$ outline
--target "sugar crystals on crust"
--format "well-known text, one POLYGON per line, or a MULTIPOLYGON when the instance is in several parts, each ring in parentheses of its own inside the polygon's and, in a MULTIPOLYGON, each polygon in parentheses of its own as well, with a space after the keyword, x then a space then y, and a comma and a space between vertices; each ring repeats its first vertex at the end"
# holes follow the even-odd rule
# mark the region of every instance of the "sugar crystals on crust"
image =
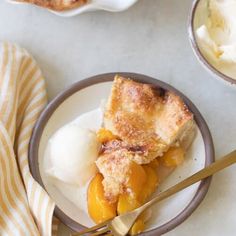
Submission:
POLYGON ((115 135, 119 136, 124 143, 128 146, 143 150, 142 157, 136 155, 133 160, 140 164, 148 163, 155 158, 162 155, 185 131, 190 126, 194 126, 193 116, 184 103, 181 98, 174 94, 149 84, 139 83, 122 77, 116 76, 114 81, 109 99, 105 110, 104 119, 104 124, 105 128, 112 131, 115 135))

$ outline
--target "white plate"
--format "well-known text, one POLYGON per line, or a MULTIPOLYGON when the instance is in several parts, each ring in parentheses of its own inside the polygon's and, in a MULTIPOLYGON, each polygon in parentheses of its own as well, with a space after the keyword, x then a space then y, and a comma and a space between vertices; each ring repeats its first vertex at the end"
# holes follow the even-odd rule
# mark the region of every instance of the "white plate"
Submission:
MULTIPOLYGON (((101 99, 106 99, 110 92, 112 81, 106 81, 102 82, 102 80, 110 80, 115 74, 108 75, 103 75, 79 82, 57 97, 42 114, 37 124, 33 134, 30 150, 30 163, 32 172, 36 179, 41 177, 44 186, 59 208, 57 213, 63 222, 74 229, 80 229, 77 223, 88 227, 94 224, 87 214, 81 211, 52 185, 45 174, 43 168, 43 162, 46 145, 50 137, 61 127, 69 122, 73 121, 77 117, 82 114, 99 107, 101 99), (33 161, 38 158, 39 168, 40 172, 37 174, 37 167, 33 161), (61 217, 61 212, 67 215, 73 221, 61 217)), ((206 194, 209 183, 203 181, 199 190, 200 182, 180 192, 156 205, 153 209, 153 215, 147 224, 147 231, 159 227, 160 232, 166 232, 187 218, 198 205, 206 194)), ((159 187, 158 191, 162 191, 175 184, 204 167, 204 165, 212 162, 214 158, 213 147, 209 131, 203 119, 192 103, 184 97, 186 103, 195 115, 196 121, 199 126, 196 137, 187 154, 185 162, 174 171, 159 187)), ((140 75, 131 74, 131 78, 146 80, 146 82, 156 82, 159 86, 177 91, 162 82, 140 75)))

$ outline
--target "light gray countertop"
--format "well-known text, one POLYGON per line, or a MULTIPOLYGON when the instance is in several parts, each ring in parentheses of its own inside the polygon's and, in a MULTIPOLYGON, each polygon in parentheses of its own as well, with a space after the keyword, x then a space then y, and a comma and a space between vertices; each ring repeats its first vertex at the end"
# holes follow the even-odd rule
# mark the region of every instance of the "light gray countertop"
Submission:
MULTIPOLYGON (((137 4, 128 10, 121 13, 93 12, 71 18, 61 18, 39 8, 27 6, 10 5, 4 1, 0 1, 0 40, 6 40, 18 43, 32 53, 39 64, 46 78, 49 97, 51 99, 66 87, 74 82, 95 74, 118 71, 126 71, 146 74, 169 83, 187 95, 199 109, 209 125, 214 140, 217 158, 236 147, 236 89, 217 80, 211 75, 199 64, 190 47, 187 32, 187 19, 192 0, 140 0, 137 4)), ((227 236, 235 236, 236 228, 235 220, 236 204, 236 165, 214 176, 209 192, 199 208, 182 224, 166 235, 171 236, 197 236, 201 235, 214 236, 222 235, 227 236)), ((61 227, 61 235, 68 235, 65 227, 61 227)))

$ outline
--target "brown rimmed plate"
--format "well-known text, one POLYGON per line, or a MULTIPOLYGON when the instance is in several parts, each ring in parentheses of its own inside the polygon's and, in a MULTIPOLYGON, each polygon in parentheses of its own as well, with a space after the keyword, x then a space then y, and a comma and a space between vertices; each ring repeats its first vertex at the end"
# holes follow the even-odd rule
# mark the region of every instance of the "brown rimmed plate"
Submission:
MULTIPOLYGON (((211 135, 206 123, 198 110, 190 100, 180 92, 171 86, 161 81, 144 75, 132 73, 117 73, 111 73, 98 75, 78 82, 67 89, 51 101, 42 113, 35 126, 31 139, 29 149, 29 159, 30 169, 33 176, 46 190, 56 203, 55 214, 62 222, 77 232, 87 226, 91 226, 91 221, 88 216, 81 212, 67 199, 48 182, 47 177, 43 172, 43 166, 44 152, 49 138, 56 130, 85 112, 92 110, 98 107, 102 98, 106 98, 109 94, 113 79, 116 74, 130 78, 136 81, 155 85, 164 89, 169 90, 180 96, 193 114, 198 128, 196 137, 188 153, 184 164, 176 169, 170 177, 158 188, 161 190, 165 189, 213 162, 214 160, 214 149, 211 135)), ((210 178, 196 184, 168 199, 156 205, 153 209, 153 215, 147 226, 147 230, 140 235, 160 235, 169 231, 184 221, 187 217, 191 215, 201 202, 207 193, 210 183, 210 178)))

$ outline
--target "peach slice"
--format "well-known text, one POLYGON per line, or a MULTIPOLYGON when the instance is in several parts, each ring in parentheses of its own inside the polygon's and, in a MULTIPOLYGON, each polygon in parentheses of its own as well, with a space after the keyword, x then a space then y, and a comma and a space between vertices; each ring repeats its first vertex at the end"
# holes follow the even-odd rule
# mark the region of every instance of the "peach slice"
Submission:
POLYGON ((125 194, 121 194, 119 197, 117 207, 117 211, 119 215, 122 214, 126 213, 135 209, 139 207, 140 206, 141 206, 140 202, 135 198, 133 198, 130 194, 126 193, 125 194))
MULTIPOLYGON (((126 194, 121 194, 119 197, 117 208, 118 215, 126 213, 135 209, 141 206, 141 203, 135 198, 133 198, 130 194, 124 193, 126 194)), ((142 216, 142 214, 135 222, 133 226, 131 228, 129 232, 130 235, 134 235, 139 233, 143 231, 145 226, 144 225, 144 220, 142 216)))
POLYGON ((139 201, 140 199, 141 203, 143 203, 147 200, 148 196, 149 198, 153 192, 155 192, 156 189, 159 183, 159 181, 156 170, 155 170, 148 165, 144 165, 143 167, 146 173, 147 178, 146 181, 145 185, 144 185, 141 193, 139 197, 139 201))
POLYGON ((161 158, 161 162, 164 166, 169 167, 175 167, 181 164, 184 160, 185 152, 183 148, 179 147, 171 147, 161 158))
POLYGON ((143 167, 140 165, 134 162, 132 162, 130 166, 129 175, 129 177, 127 183, 126 182, 127 192, 134 196, 131 197, 135 198, 135 197, 137 198, 141 191, 142 191, 147 178, 146 173, 143 167))
POLYGON ((99 172, 91 181, 88 188, 88 211, 90 216, 94 221, 96 224, 103 222, 116 216, 117 203, 111 203, 105 198, 104 193, 104 189, 102 183, 103 177, 99 172))
POLYGON ((159 160, 158 162, 157 158, 156 158, 149 163, 144 166, 148 166, 154 169, 155 171, 159 166, 159 160))
MULTIPOLYGON (((131 164, 129 180, 127 186, 131 189, 131 193, 120 194, 118 202, 117 209, 118 214, 122 214, 133 210, 139 207, 155 190, 158 184, 158 178, 156 173, 157 163, 156 161, 148 165, 144 165, 142 166, 135 163, 131 164)), ((142 214, 136 221, 132 227, 129 233, 130 235, 134 235, 139 233, 143 231, 145 227, 144 220, 142 214)))
POLYGON ((110 130, 103 128, 102 128, 98 130, 97 134, 97 138, 100 143, 104 143, 118 138, 117 136, 113 134, 110 130))
POLYGON ((143 219, 137 219, 135 223, 133 225, 129 232, 130 235, 135 235, 141 233, 143 230, 144 232, 145 226, 143 219))
POLYGON ((141 165, 139 165, 134 162, 133 161, 130 165, 128 181, 125 185, 126 189, 125 193, 120 195, 119 197, 117 209, 119 215, 133 210, 141 205, 139 201, 137 200, 143 188, 147 178, 146 173, 144 169, 141 165))

